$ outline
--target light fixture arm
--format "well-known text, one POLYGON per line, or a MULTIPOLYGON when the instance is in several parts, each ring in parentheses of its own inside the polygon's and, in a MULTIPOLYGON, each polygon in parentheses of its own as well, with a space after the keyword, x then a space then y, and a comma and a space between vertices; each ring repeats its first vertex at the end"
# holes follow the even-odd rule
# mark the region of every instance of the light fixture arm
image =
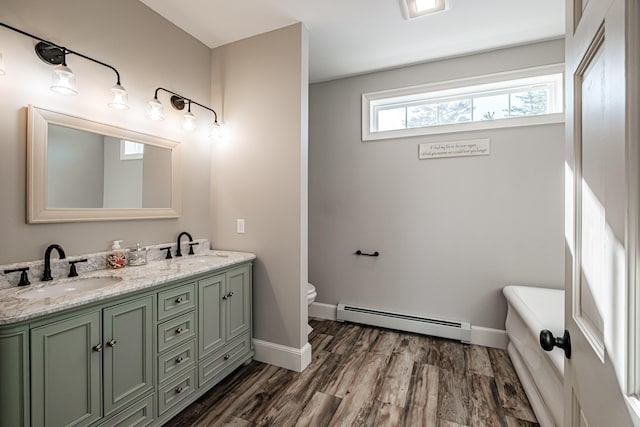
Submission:
POLYGON ((171 98, 171 103, 173 107, 179 110, 183 110, 186 102, 189 104, 189 112, 190 110, 190 104, 194 104, 199 106, 213 113, 214 115, 214 123, 218 123, 218 119, 217 114, 213 109, 177 93, 161 87, 158 87, 155 91, 154 95, 154 99, 158 99, 158 92, 163 91, 173 95, 171 98))
POLYGON ((36 45, 36 52, 41 60, 49 64, 60 65, 58 64, 66 65, 65 60, 65 56, 69 54, 73 54, 108 68, 112 70, 116 75, 117 81, 117 85, 121 84, 120 79, 120 75, 116 68, 108 64, 62 46, 7 24, 0 22, 0 26, 4 27, 11 30, 41 42, 36 45), (48 50, 52 50, 53 52, 47 55, 43 53, 48 50))

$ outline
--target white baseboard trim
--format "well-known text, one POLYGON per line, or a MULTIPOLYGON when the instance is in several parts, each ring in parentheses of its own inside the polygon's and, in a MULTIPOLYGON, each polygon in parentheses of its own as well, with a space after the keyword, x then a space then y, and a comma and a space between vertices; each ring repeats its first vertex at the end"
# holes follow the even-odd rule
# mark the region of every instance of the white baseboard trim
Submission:
POLYGON ((301 372, 311 363, 312 349, 309 343, 305 344, 302 348, 298 349, 260 340, 254 338, 253 342, 255 354, 254 355, 254 360, 277 366, 297 372, 301 372))
POLYGON ((506 331, 502 330, 477 326, 471 326, 471 343, 482 346, 503 349, 507 350, 508 338, 506 331))
MULTIPOLYGON (((498 348, 507 350, 508 338, 505 330, 502 330, 477 326, 471 326, 471 343, 488 347, 498 348)), ((337 306, 335 305, 315 302, 309 306, 308 313, 310 317, 313 317, 328 320, 336 320, 337 312, 337 306)))
POLYGON ((314 302, 309 306, 308 311, 308 316, 328 320, 336 320, 337 316, 337 305, 314 302))

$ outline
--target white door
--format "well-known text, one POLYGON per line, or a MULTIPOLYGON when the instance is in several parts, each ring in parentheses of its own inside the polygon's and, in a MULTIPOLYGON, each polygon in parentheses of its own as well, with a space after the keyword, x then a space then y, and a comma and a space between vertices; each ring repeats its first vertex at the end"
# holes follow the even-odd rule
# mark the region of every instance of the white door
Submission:
POLYGON ((640 119, 637 108, 638 88, 637 81, 638 19, 638 0, 567 0, 566 67, 566 207, 565 325, 570 334, 572 353, 570 359, 565 359, 565 426, 624 427, 632 425, 632 414, 625 402, 625 396, 633 385, 633 363, 628 364, 628 342, 634 343, 634 331, 628 319, 634 311, 635 265, 638 216, 637 201, 638 179, 637 130, 640 119))

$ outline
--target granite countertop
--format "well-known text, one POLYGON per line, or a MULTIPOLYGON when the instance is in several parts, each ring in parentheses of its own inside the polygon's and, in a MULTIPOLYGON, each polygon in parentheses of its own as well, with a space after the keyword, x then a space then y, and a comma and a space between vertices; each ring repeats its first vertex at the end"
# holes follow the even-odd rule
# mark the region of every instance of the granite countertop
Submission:
POLYGON ((71 279, 67 278, 20 287, 15 286, 0 290, 0 326, 21 322, 48 314, 61 311, 132 292, 147 289, 176 280, 186 278, 193 275, 216 270, 255 259, 255 255, 251 253, 212 250, 200 252, 196 255, 166 260, 154 261, 142 266, 130 266, 117 270, 99 270, 86 273, 71 279), (114 282, 100 288, 82 290, 82 281, 88 279, 104 278, 113 277, 114 282), (75 290, 63 291, 61 295, 48 293, 46 289, 57 285, 65 288, 73 286, 75 290))

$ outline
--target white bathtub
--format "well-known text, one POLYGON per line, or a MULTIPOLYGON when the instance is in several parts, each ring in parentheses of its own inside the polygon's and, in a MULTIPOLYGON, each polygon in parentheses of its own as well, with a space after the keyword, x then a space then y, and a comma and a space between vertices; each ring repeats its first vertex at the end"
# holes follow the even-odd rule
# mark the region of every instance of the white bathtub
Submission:
POLYGON ((509 339, 508 352, 541 427, 563 427, 563 382, 564 352, 558 348, 548 353, 540 348, 539 334, 542 329, 549 329, 556 337, 562 336, 564 329, 564 290, 519 286, 507 286, 502 290, 508 304, 506 328, 509 339))

